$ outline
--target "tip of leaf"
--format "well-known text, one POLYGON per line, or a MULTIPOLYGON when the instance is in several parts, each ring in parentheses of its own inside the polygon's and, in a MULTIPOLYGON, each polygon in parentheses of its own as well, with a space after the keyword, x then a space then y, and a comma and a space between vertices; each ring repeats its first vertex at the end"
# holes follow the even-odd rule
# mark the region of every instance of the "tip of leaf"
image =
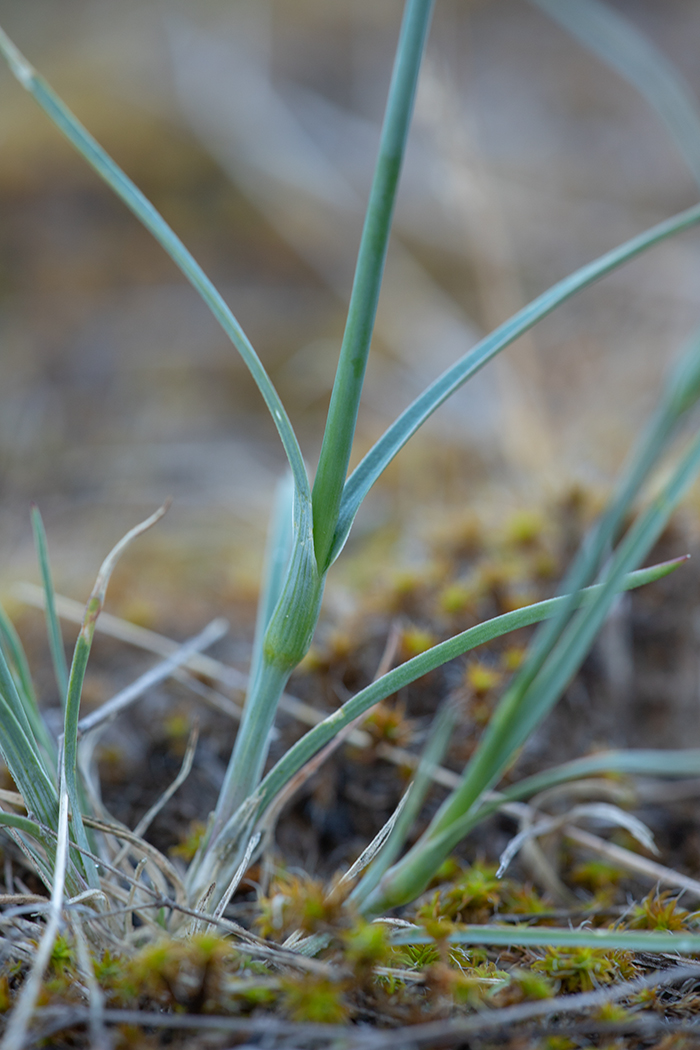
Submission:
POLYGON ((673 572, 684 563, 691 559, 692 555, 689 553, 685 554, 661 563, 659 563, 658 568, 666 570, 665 574, 673 572))

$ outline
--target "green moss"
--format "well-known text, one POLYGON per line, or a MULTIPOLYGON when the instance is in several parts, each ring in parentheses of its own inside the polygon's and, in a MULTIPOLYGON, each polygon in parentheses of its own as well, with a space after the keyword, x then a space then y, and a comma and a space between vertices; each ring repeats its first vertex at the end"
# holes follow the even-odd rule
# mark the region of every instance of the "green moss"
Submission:
POLYGON ((283 873, 273 879, 269 895, 260 899, 260 911, 256 924, 262 936, 279 937, 300 930, 308 934, 329 930, 341 915, 342 897, 328 888, 320 879, 283 873))
POLYGON ((285 978, 281 983, 283 992, 282 1003, 283 1009, 292 1020, 299 1023, 342 1024, 348 1020, 349 1010, 344 993, 344 985, 325 979, 314 978, 306 975, 301 978, 285 978))
POLYGON ((662 893, 654 892, 650 894, 639 904, 632 909, 632 917, 627 924, 632 929, 638 929, 676 931, 685 930, 697 922, 698 913, 691 913, 680 906, 678 898, 674 897, 667 891, 662 893))
POLYGON ((508 884, 503 880, 496 878, 497 865, 477 862, 463 872, 461 876, 455 880, 450 888, 441 895, 439 902, 439 915, 443 917, 462 922, 479 921, 479 917, 490 915, 500 905, 504 890, 508 884))
POLYGON ((391 948, 389 942, 389 929, 381 923, 369 923, 361 920, 343 935, 344 957, 345 962, 350 965, 358 976, 362 977, 376 965, 388 964, 391 956, 391 948))
POLYGON ((545 524, 543 517, 538 511, 523 509, 515 512, 506 523, 504 532, 506 543, 518 546, 529 546, 540 540, 544 532, 545 524))
POLYGON ((544 974, 553 981, 558 992, 571 993, 590 991, 599 986, 621 980, 631 979, 636 973, 632 954, 624 951, 611 951, 598 948, 582 947, 547 947, 543 958, 537 959, 532 965, 532 970, 544 974))

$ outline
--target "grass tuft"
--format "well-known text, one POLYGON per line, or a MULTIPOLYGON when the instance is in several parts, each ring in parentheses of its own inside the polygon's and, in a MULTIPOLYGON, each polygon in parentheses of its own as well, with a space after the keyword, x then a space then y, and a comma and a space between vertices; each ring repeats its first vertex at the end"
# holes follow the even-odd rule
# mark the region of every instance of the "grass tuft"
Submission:
MULTIPOLYGON (((329 688, 353 652, 352 640, 338 633, 323 652, 312 648, 329 568, 342 551, 361 503, 392 460, 432 414, 482 367, 572 296, 664 241, 700 224, 700 204, 665 220, 563 278, 489 333, 419 394, 348 474, 399 183, 434 0, 406 0, 337 370, 313 483, 292 424, 260 358, 223 298, 163 218, 0 29, 0 49, 15 76, 59 130, 156 239, 201 297, 238 352, 262 395, 286 452, 290 476, 280 483, 273 515, 245 700, 233 749, 214 810, 205 822, 191 826, 170 861, 144 838, 148 826, 191 771, 197 742, 197 729, 190 731, 179 775, 131 833, 106 813, 92 761, 98 731, 146 689, 179 669, 227 629, 218 619, 97 712, 81 720, 80 707, 88 660, 111 573, 128 544, 163 517, 165 506, 126 535, 104 560, 85 609, 69 670, 66 665, 43 523, 36 507, 32 513, 54 673, 64 713, 63 733, 54 740, 43 721, 26 659, 9 619, 0 610, 0 751, 17 791, 2 791, 0 823, 51 896, 40 901, 12 893, 12 863, 7 871, 11 969, 0 986, 0 1010, 13 1002, 1 1050, 26 1046, 35 1009, 85 996, 92 1042, 103 1043, 108 1009, 146 1008, 154 1018, 277 1010, 293 1024, 339 1026, 368 1016, 439 1019, 447 1012, 540 1004, 549 996, 581 996, 643 980, 642 953, 700 953, 697 915, 657 890, 622 916, 610 916, 625 880, 614 864, 588 861, 564 876, 558 846, 548 851, 535 840, 554 831, 595 848, 577 822, 591 818, 624 827, 648 848, 654 844, 647 826, 624 808, 636 795, 603 790, 600 775, 697 777, 700 752, 608 751, 500 784, 573 679, 622 593, 655 583, 684 566, 685 554, 641 569, 700 470, 700 437, 693 419, 700 397, 700 332, 693 335, 668 377, 607 505, 589 530, 554 597, 548 585, 559 572, 554 524, 530 508, 508 517, 491 537, 470 517, 444 548, 440 566, 395 579, 383 606, 397 615, 377 675, 325 716, 284 693, 295 669, 324 672, 329 688), (271 870, 270 843, 280 812, 346 738, 372 758, 388 758, 413 772, 410 785, 355 864, 328 884, 307 872, 271 870), (464 838, 499 810, 521 824, 499 868, 485 860, 466 866, 449 856, 464 838), (405 695, 420 679, 462 660, 429 728, 406 714, 405 695), (303 715, 312 726, 265 770, 279 706, 303 715), (520 847, 568 921, 553 927, 554 903, 529 884, 499 877, 520 847), (244 877, 255 864, 260 880, 245 926, 232 917, 244 877), (441 765, 462 733, 458 769, 441 765), (573 925, 577 909, 609 925, 573 925), (435 782, 448 792, 437 807, 429 795, 435 782), (463 662, 467 653, 496 642, 499 647, 463 662), (387 915, 394 908, 412 906, 405 919, 387 915)), ((640 89, 662 117, 697 178, 700 122, 679 77, 626 21, 597 0, 533 1, 640 89)), ((604 1023, 627 1023, 624 1005, 590 998, 604 1023)), ((162 724, 162 735, 184 744, 187 728, 173 717, 162 724)), ((670 870, 639 862, 635 871, 667 876, 670 870)))

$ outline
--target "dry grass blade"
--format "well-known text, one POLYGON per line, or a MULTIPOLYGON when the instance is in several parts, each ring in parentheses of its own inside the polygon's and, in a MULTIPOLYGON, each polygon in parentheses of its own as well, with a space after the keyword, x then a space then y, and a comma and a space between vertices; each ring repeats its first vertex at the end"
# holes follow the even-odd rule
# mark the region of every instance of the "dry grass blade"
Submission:
POLYGON ((565 825, 564 833, 567 838, 583 846, 604 857, 611 862, 647 879, 653 883, 681 889, 700 901, 700 882, 624 848, 608 842, 580 828, 565 825))
MULTIPOLYGON (((177 776, 156 802, 150 808, 141 819, 132 833, 140 840, 152 822, 173 795, 188 777, 191 770, 199 736, 199 728, 196 723, 191 730, 181 768, 177 776)), ((117 868, 130 848, 128 843, 121 848, 114 860, 114 864, 117 868)))
POLYGON ((150 669, 96 710, 80 720, 78 724, 78 734, 82 736, 111 720, 133 703, 149 688, 173 674, 176 669, 188 660, 193 653, 211 646, 228 632, 229 622, 222 618, 216 618, 197 635, 181 645, 161 663, 150 669))
POLYGON ((134 873, 134 880, 130 888, 126 906, 124 913, 124 931, 126 937, 133 932, 133 913, 139 907, 135 902, 136 893, 148 859, 144 857, 138 863, 134 873))
POLYGON ((357 877, 372 861, 379 852, 390 835, 408 800, 412 789, 414 785, 411 783, 401 798, 397 806, 388 820, 369 844, 339 881, 338 886, 353 882, 357 877))
MULTIPOLYGON (((179 644, 171 639, 109 613, 103 611, 96 627, 96 631, 145 651, 167 658, 177 651, 179 644)), ((184 664, 192 671, 221 682, 239 691, 245 691, 247 684, 247 675, 212 658, 194 652, 184 664)), ((17 599, 36 608, 45 609, 45 600, 42 588, 27 582, 20 582, 13 586, 12 593, 17 599)), ((75 624, 82 624, 84 606, 78 601, 56 594, 56 613, 63 619, 75 624)))
MULTIPOLYGON (((548 806, 565 803, 571 800, 589 800, 606 801, 618 805, 630 807, 637 803, 640 796, 638 787, 600 777, 590 777, 556 785, 530 797, 529 804, 534 810, 546 810, 548 806)), ((655 788, 659 790, 659 785, 655 783, 655 788)))
MULTIPOLYGON (((668 987, 699 976, 700 964, 676 966, 649 974, 632 981, 585 993, 526 1003, 500 1009, 481 1011, 477 1016, 412 1025, 380 1032, 368 1028, 343 1025, 305 1023, 298 1024, 269 1017, 250 1018, 112 1009, 104 1010, 105 1024, 185 1031, 218 1032, 236 1039, 238 1047, 266 1045, 271 1050, 310 1045, 322 1050, 393 1050, 398 1047, 414 1050, 442 1050, 463 1045, 469 1037, 509 1030, 513 1026, 557 1014, 567 1015, 597 1010, 611 1003, 620 1002, 651 989, 668 987)), ((89 1022, 89 1009, 84 1007, 60 1009, 43 1008, 37 1018, 43 1022, 40 1034, 45 1039, 62 1030, 89 1022)), ((597 1022, 596 1027, 605 1028, 604 1022, 597 1022)), ((639 1014, 630 1023, 641 1021, 639 1014)))
MULTIPOLYGON (((118 953, 122 951, 127 937, 122 931, 117 938, 107 920, 114 915, 123 915, 128 911, 138 914, 143 926, 149 926, 154 934, 161 938, 164 928, 148 916, 145 909, 152 908, 176 910, 180 904, 162 891, 163 882, 162 875, 147 857, 142 858, 143 866, 137 865, 136 869, 130 873, 123 869, 119 869, 93 854, 93 859, 115 878, 103 880, 104 898, 110 897, 124 906, 97 913, 90 910, 82 910, 83 921, 99 922, 101 926, 100 937, 111 941, 118 953), (150 901, 133 903, 136 890, 150 897, 150 901), (154 886, 150 886, 140 878, 145 870, 154 886), (131 887, 128 892, 124 887, 125 882, 131 887), (151 870, 146 866, 151 862, 151 870)), ((72 907, 76 898, 67 903, 72 907)))
MULTIPOLYGON (((137 852, 146 857, 153 865, 158 872, 162 873, 175 889, 178 900, 185 900, 184 888, 180 876, 170 861, 153 846, 128 830, 116 824, 85 816, 84 822, 87 826, 114 836, 125 841, 137 852)), ((101 859, 97 858, 98 862, 102 863, 101 859)))
POLYGON ((70 925, 73 932, 80 975, 88 990, 89 1002, 89 1025, 91 1050, 111 1050, 112 1042, 106 1030, 104 1022, 104 995, 96 979, 88 944, 79 917, 75 913, 70 916, 70 925))
MULTIPOLYGON (((222 1033, 229 1036, 255 1039, 253 1043, 235 1042, 239 1050, 253 1050, 254 1045, 287 1050, 310 1044, 318 1050, 374 1050, 378 1045, 372 1033, 342 1025, 280 1021, 270 1017, 244 1018, 227 1015, 179 1014, 148 1011, 109 1009, 104 1014, 106 1024, 181 1031, 222 1033)), ((39 1035, 48 1040, 53 1034, 89 1022, 89 1011, 82 1006, 64 1009, 43 1009, 39 1016, 44 1022, 39 1035)), ((411 1042, 402 1044, 409 1048, 411 1042)))
POLYGON ((618 807, 605 803, 593 803, 574 807, 565 814, 547 818, 523 828, 510 842, 501 855, 496 877, 501 878, 520 849, 527 841, 552 832, 580 818, 589 817, 622 827, 631 833, 642 846, 652 852, 658 853, 650 830, 638 819, 618 807))
MULTIPOLYGON (((168 638, 107 613, 102 612, 96 626, 97 633, 102 633, 136 647, 166 657, 170 656, 179 647, 177 643, 168 638)), ((239 693, 245 693, 249 683, 248 675, 205 654, 194 653, 183 665, 195 674, 200 674, 239 693)), ((283 693, 278 708, 306 725, 314 726, 327 716, 310 705, 287 693, 283 693)), ((57 615, 73 623, 82 623, 85 609, 80 603, 57 594, 55 600, 57 615)), ((39 609, 44 609, 44 595, 42 589, 33 584, 22 582, 12 587, 12 593, 20 600, 39 609)), ((351 739, 354 745, 364 747, 370 744, 369 735, 355 731, 351 739)))
POLYGON ((4 1050, 22 1050, 39 994, 44 972, 51 956, 61 921, 64 897, 64 890, 69 841, 68 820, 69 799, 66 786, 62 779, 59 800, 59 817, 53 885, 51 895, 48 921, 37 949, 33 963, 10 1017, 0 1048, 4 1050))
POLYGON ((217 712, 225 715, 237 722, 241 719, 243 710, 241 706, 220 692, 205 684, 186 670, 180 667, 173 672, 173 677, 203 701, 208 707, 217 712))
POLYGON ((167 512, 172 502, 169 497, 162 506, 146 519, 139 523, 128 531, 111 550, 101 564, 90 598, 99 600, 101 608, 110 578, 121 556, 129 545, 136 539, 152 528, 167 512))
POLYGON ((249 866, 253 855, 262 837, 262 833, 256 833, 250 840, 247 846, 241 862, 234 874, 224 894, 216 908, 213 914, 213 919, 218 919, 222 918, 229 903, 240 883, 246 871, 249 866))
POLYGON ((189 938, 195 936, 202 928, 206 928, 201 921, 205 918, 210 918, 206 910, 214 895, 216 888, 216 883, 212 882, 202 894, 196 902, 193 912, 194 919, 187 927, 186 934, 189 938))
POLYGON ((321 976, 339 978, 340 970, 331 963, 308 957, 295 951, 264 940, 232 920, 203 913, 198 909, 188 907, 164 896, 153 903, 151 907, 156 907, 170 909, 196 921, 197 927, 205 921, 209 925, 214 925, 224 932, 232 935, 242 942, 240 946, 241 950, 252 957, 271 961, 280 966, 295 968, 321 976))
MULTIPOLYGON (((469 1036, 509 1029, 514 1025, 553 1014, 575 1013, 599 1009, 609 1003, 619 1002, 648 990, 669 985, 700 976, 700 963, 655 972, 631 981, 584 993, 556 997, 483 1012, 476 1017, 417 1025, 402 1031, 401 1035, 412 1048, 430 1050, 457 1045, 469 1036)), ((399 1033, 395 1031, 381 1036, 371 1046, 371 1050, 393 1050, 398 1045, 402 1045, 398 1040, 399 1033)))
POLYGON ((49 906, 49 898, 44 896, 28 893, 30 894, 0 894, 0 906, 6 906, 39 904, 43 906, 49 906))

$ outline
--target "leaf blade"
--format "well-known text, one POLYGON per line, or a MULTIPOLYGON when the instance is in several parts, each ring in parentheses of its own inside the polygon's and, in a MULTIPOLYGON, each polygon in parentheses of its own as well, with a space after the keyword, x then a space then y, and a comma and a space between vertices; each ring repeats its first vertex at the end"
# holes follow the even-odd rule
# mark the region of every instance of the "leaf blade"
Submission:
POLYGON ((445 400, 494 357, 570 297, 597 281, 621 265, 671 236, 691 228, 700 221, 700 205, 696 205, 640 234, 581 268, 548 289, 492 332, 440 376, 406 408, 375 444, 347 480, 343 492, 335 536, 329 558, 332 562, 342 550, 357 512, 368 492, 398 452, 445 400))
POLYGON ((62 708, 65 709, 68 680, 68 671, 60 626, 55 607, 55 594, 48 552, 47 538, 43 520, 38 507, 32 504, 31 519, 36 551, 39 563, 45 597, 45 615, 52 662, 62 708))
POLYGON ((349 462, 385 263, 396 196, 414 104, 418 76, 435 0, 407 0, 403 17, 381 135, 378 155, 365 218, 340 356, 336 373, 313 491, 314 541, 318 565, 322 573, 327 567, 349 462))
MULTIPOLYGON (((287 781, 307 761, 343 728, 382 699, 434 669, 476 647, 521 627, 539 622, 546 617, 555 616, 569 596, 561 596, 499 616, 436 645, 389 672, 362 690, 329 716, 310 730, 286 753, 266 776, 258 789, 259 813, 263 812, 269 802, 287 781)), ((629 574, 623 589, 635 589, 675 570, 687 558, 683 557, 629 574)), ((581 602, 590 601, 595 594, 596 588, 592 587, 582 594, 581 602)))
POLYGON ((93 137, 41 76, 32 67, 4 31, 0 27, 0 50, 14 75, 74 147, 161 245, 205 303, 240 355, 253 378, 268 408, 285 450, 299 495, 310 501, 311 493, 303 457, 293 428, 278 394, 258 356, 240 325, 221 295, 185 246, 151 203, 93 137))

